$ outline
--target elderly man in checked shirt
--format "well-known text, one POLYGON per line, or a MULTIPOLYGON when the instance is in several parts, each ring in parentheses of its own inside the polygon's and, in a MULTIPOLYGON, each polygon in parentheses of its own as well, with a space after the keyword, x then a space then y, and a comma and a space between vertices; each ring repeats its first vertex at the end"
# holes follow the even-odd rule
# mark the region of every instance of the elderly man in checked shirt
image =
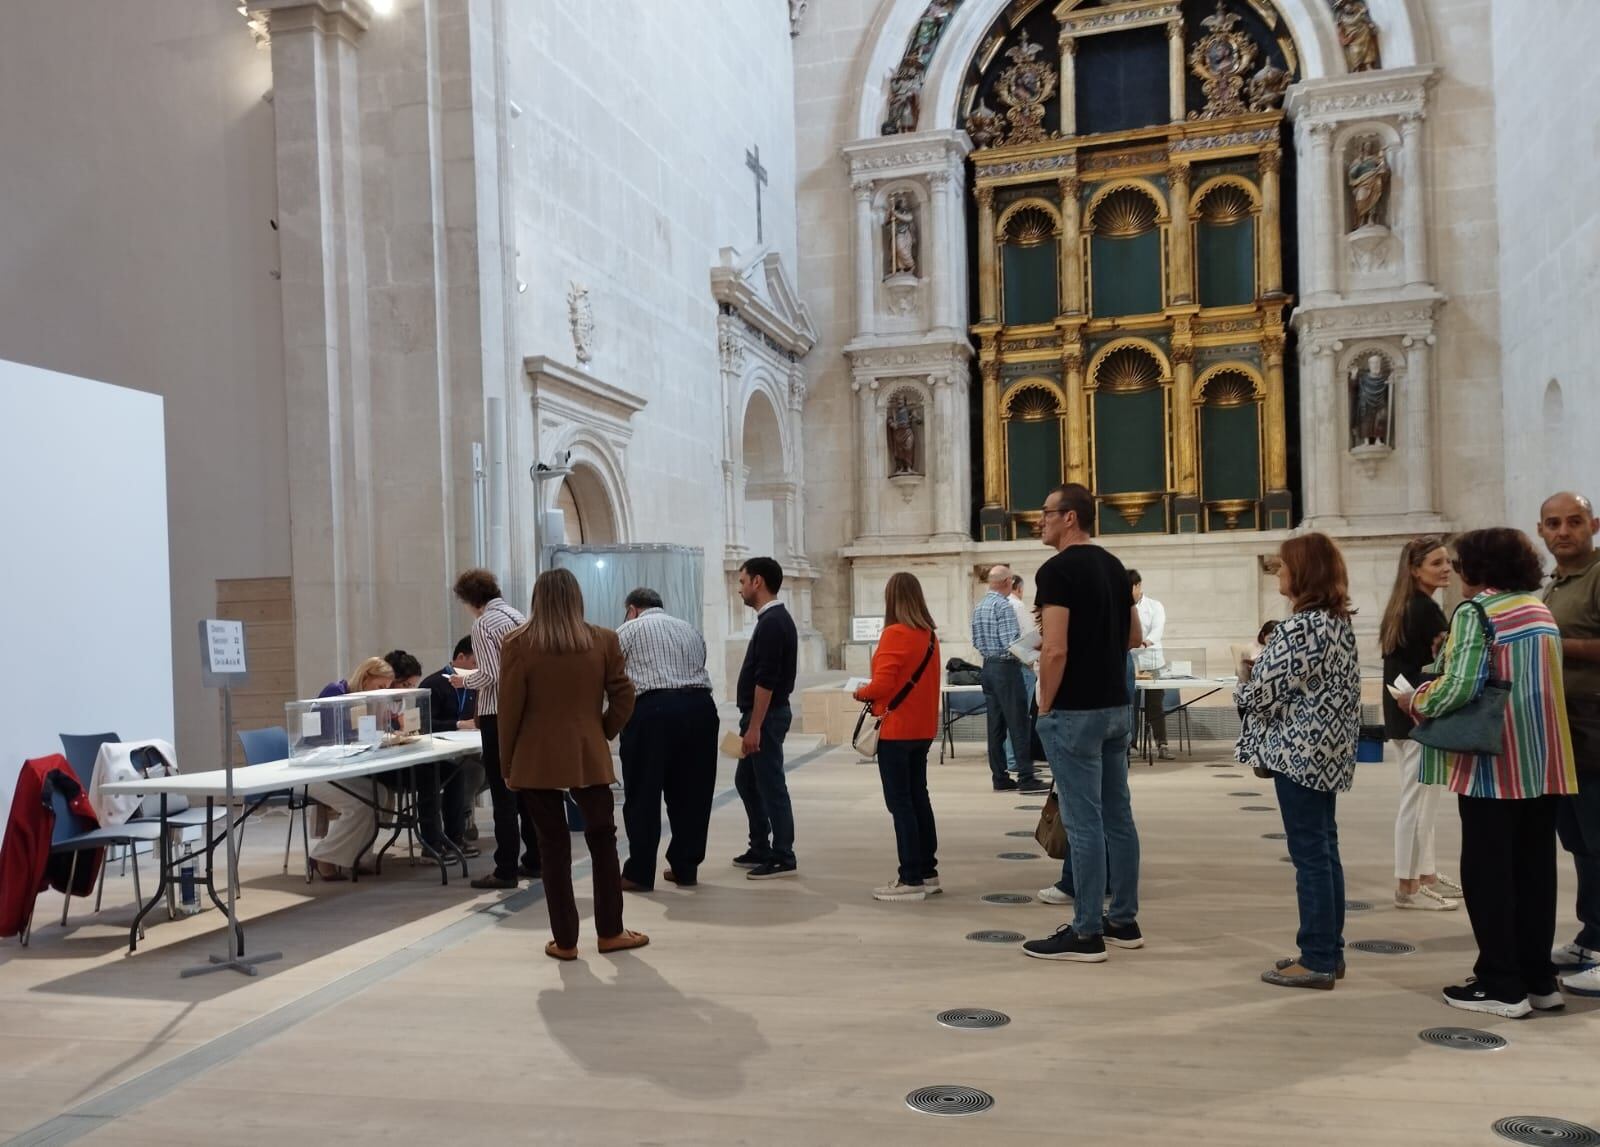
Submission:
POLYGON ((995 791, 1045 792, 1050 786, 1037 779, 1031 752, 1031 734, 1028 693, 1020 661, 1009 650, 1022 634, 1010 598, 1012 572, 1007 565, 992 566, 988 575, 988 592, 975 608, 972 620, 973 643, 982 658, 981 684, 985 696, 989 763, 995 791), (1015 781, 1007 774, 1007 739, 1019 775, 1015 781))
POLYGON ((663 879, 680 887, 694 887, 705 852, 715 783, 719 720, 706 667, 707 650, 703 637, 690 623, 664 612, 662 597, 654 589, 638 588, 626 597, 626 620, 618 629, 618 638, 638 701, 621 735, 620 746, 625 799, 624 824, 629 843, 628 858, 621 871, 624 891, 648 892, 654 889, 663 796, 671 831, 663 879))

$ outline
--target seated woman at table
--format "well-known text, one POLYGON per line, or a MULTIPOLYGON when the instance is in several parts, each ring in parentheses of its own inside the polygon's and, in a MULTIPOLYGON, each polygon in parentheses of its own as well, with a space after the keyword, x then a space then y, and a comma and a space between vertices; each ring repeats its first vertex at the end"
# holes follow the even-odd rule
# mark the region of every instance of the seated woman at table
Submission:
MULTIPOLYGON (((307 786, 308 797, 326 806, 336 814, 325 835, 311 847, 308 873, 329 881, 346 880, 350 869, 374 837, 376 818, 375 806, 388 799, 388 790, 373 777, 362 777, 339 783, 317 782, 307 786)), ((370 657, 362 661, 348 677, 327 685, 317 696, 330 697, 394 687, 394 669, 382 657, 370 657)))

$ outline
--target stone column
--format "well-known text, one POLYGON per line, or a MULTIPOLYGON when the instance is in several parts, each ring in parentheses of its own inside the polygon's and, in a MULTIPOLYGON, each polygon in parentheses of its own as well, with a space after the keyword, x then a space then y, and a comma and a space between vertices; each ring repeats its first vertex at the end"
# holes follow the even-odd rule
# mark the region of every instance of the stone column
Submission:
POLYGON ((855 249, 856 321, 858 337, 873 334, 877 279, 874 256, 874 224, 872 206, 873 186, 870 180, 858 179, 852 182, 855 212, 855 249))
POLYGON ((1185 49, 1181 16, 1167 25, 1169 45, 1169 75, 1170 119, 1175 123, 1184 121, 1186 116, 1186 89, 1187 73, 1185 65, 1185 49))
POLYGON ((980 323, 993 323, 998 321, 998 309, 996 271, 997 253, 995 239, 994 188, 981 185, 977 190, 978 212, 977 232, 979 273, 980 323))
POLYGON ((1280 182, 1281 150, 1271 149, 1260 154, 1258 160, 1262 205, 1259 220, 1262 255, 1261 279, 1258 289, 1261 296, 1269 298, 1283 294, 1281 232, 1281 187, 1280 182))
POLYGON ((1309 213, 1312 232, 1312 256, 1306 274, 1311 296, 1330 294, 1336 290, 1339 231, 1342 225, 1343 214, 1341 201, 1342 189, 1336 186, 1336 174, 1331 157, 1332 124, 1317 121, 1306 126, 1308 160, 1301 176, 1308 191, 1302 197, 1302 213, 1309 213))
POLYGON ((1265 371, 1266 393, 1263 414, 1265 420, 1266 454, 1266 486, 1268 491, 1280 491, 1288 489, 1286 437, 1286 414, 1283 361, 1285 338, 1281 333, 1263 335, 1261 346, 1265 371))
POLYGON ((860 535, 863 539, 875 539, 881 536, 881 524, 879 506, 879 495, 885 476, 881 445, 884 439, 883 424, 876 405, 877 382, 856 381, 853 386, 858 395, 858 426, 861 434, 860 451, 862 470, 858 477, 858 500, 861 526, 860 535))
POLYGON ((788 413, 793 453, 791 468, 792 484, 788 500, 790 551, 792 557, 802 564, 808 564, 805 549, 804 521, 805 477, 805 457, 803 409, 807 391, 804 368, 798 363, 790 363, 788 384, 788 413))
POLYGON ((933 523, 935 540, 956 541, 965 540, 966 532, 963 523, 965 507, 959 496, 957 476, 967 454, 962 448, 967 439, 957 435, 955 379, 953 375, 933 375, 929 380, 933 395, 933 431, 924 446, 930 455, 933 486, 933 523))
POLYGON ((1068 481, 1091 486, 1089 470, 1083 371, 1084 364, 1083 349, 1081 343, 1071 343, 1064 347, 1062 361, 1064 388, 1066 393, 1067 449, 1066 468, 1068 481))
POLYGON ((1414 516, 1432 516, 1436 511, 1434 472, 1434 443, 1431 392, 1432 386, 1431 349, 1435 339, 1432 335, 1407 337, 1402 341, 1406 351, 1405 392, 1401 406, 1403 422, 1400 428, 1407 461, 1407 512, 1414 516))
POLYGON ((1069 138, 1077 133, 1076 122, 1076 110, 1075 59, 1077 40, 1064 34, 1060 41, 1060 116, 1061 124, 1060 133, 1063 138, 1069 138))
POLYGON ((1173 379, 1171 394, 1173 407, 1172 414, 1175 492, 1181 499, 1198 497, 1198 485, 1194 395, 1193 344, 1186 338, 1181 343, 1175 339, 1172 349, 1173 379))
POLYGON ((944 239, 950 233, 951 197, 951 178, 948 170, 938 170, 929 174, 931 208, 929 226, 922 228, 921 258, 925 266, 921 269, 924 276, 931 279, 932 328, 952 328, 956 325, 950 310, 951 286, 955 275, 954 260, 965 254, 944 239))
POLYGON ((1401 179, 1400 211, 1403 240, 1405 281, 1408 286, 1428 284, 1428 248, 1425 215, 1425 185, 1423 175, 1423 112, 1417 111, 1402 116, 1400 121, 1401 137, 1400 173, 1401 179))
MULTIPOLYGON (((1000 508, 1003 488, 1001 428, 1000 417, 1000 364, 996 357, 988 357, 982 363, 982 393, 984 472, 984 508, 1000 508)), ((997 353, 994 347, 985 347, 991 356, 997 353)))
POLYGON ((347 666, 377 639, 373 591, 376 560, 370 484, 371 409, 363 213, 357 41, 371 19, 367 0, 258 0, 251 8, 266 12, 271 39, 284 348, 297 678, 301 689, 327 676, 329 666, 347 666))
POLYGON ((1339 411, 1339 390, 1335 367, 1336 343, 1310 343, 1303 346, 1302 365, 1301 442, 1310 446, 1304 493, 1307 525, 1319 526, 1344 524, 1341 514, 1342 499, 1340 478, 1347 434, 1345 422, 1339 411))
POLYGON ((1081 255, 1079 193, 1080 183, 1077 175, 1061 178, 1058 185, 1061 202, 1062 229, 1059 254, 1059 273, 1061 280, 1062 311, 1067 314, 1082 314, 1084 310, 1083 283, 1081 255))
POLYGON ((1169 169, 1170 193, 1170 246, 1169 257, 1170 285, 1168 293, 1168 304, 1192 303, 1194 295, 1192 260, 1193 237, 1190 225, 1189 207, 1190 189, 1190 169, 1187 163, 1175 163, 1169 169))

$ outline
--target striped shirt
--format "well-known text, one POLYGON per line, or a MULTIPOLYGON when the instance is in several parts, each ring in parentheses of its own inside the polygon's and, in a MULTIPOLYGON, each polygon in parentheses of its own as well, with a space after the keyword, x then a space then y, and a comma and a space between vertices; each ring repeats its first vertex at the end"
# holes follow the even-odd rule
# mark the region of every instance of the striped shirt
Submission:
POLYGON ((628 673, 638 694, 656 690, 697 688, 711 690, 711 681, 706 668, 707 651, 703 637, 690 623, 667 613, 660 607, 642 610, 634 619, 625 622, 616 630, 628 673))
POLYGON ((1020 628, 1009 597, 991 589, 975 608, 972 620, 972 643, 983 658, 1010 657, 1008 650, 1021 636, 1020 628))
POLYGON ((477 715, 482 716, 498 715, 498 690, 502 642, 515 630, 526 623, 526 618, 503 599, 498 597, 489 603, 471 626, 472 646, 478 669, 467 675, 466 688, 477 692, 477 715))
POLYGON ((1418 688, 1412 706, 1421 717, 1439 717, 1459 709, 1474 699, 1490 674, 1511 685, 1502 751, 1499 755, 1460 753, 1423 747, 1420 779, 1427 784, 1447 784, 1454 793, 1475 797, 1515 800, 1577 791, 1574 756, 1563 696, 1562 656, 1558 629, 1548 609, 1532 594, 1489 590, 1473 599, 1485 610, 1495 634, 1492 654, 1477 612, 1465 604, 1454 614, 1447 642, 1437 662, 1438 677, 1418 688))

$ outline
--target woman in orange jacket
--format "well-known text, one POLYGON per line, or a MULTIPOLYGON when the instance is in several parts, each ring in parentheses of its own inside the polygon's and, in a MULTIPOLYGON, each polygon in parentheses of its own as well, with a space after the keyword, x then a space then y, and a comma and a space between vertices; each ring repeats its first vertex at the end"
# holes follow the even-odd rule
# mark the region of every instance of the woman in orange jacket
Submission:
POLYGON ((927 786, 927 764, 930 745, 937 734, 940 696, 938 640, 919 580, 908 572, 892 574, 886 588, 885 626, 872 659, 871 678, 855 695, 858 701, 871 702, 874 714, 882 717, 877 755, 885 801, 894 823, 899 861, 898 879, 873 891, 874 898, 882 901, 922 900, 941 891, 936 862, 937 834, 927 786))

